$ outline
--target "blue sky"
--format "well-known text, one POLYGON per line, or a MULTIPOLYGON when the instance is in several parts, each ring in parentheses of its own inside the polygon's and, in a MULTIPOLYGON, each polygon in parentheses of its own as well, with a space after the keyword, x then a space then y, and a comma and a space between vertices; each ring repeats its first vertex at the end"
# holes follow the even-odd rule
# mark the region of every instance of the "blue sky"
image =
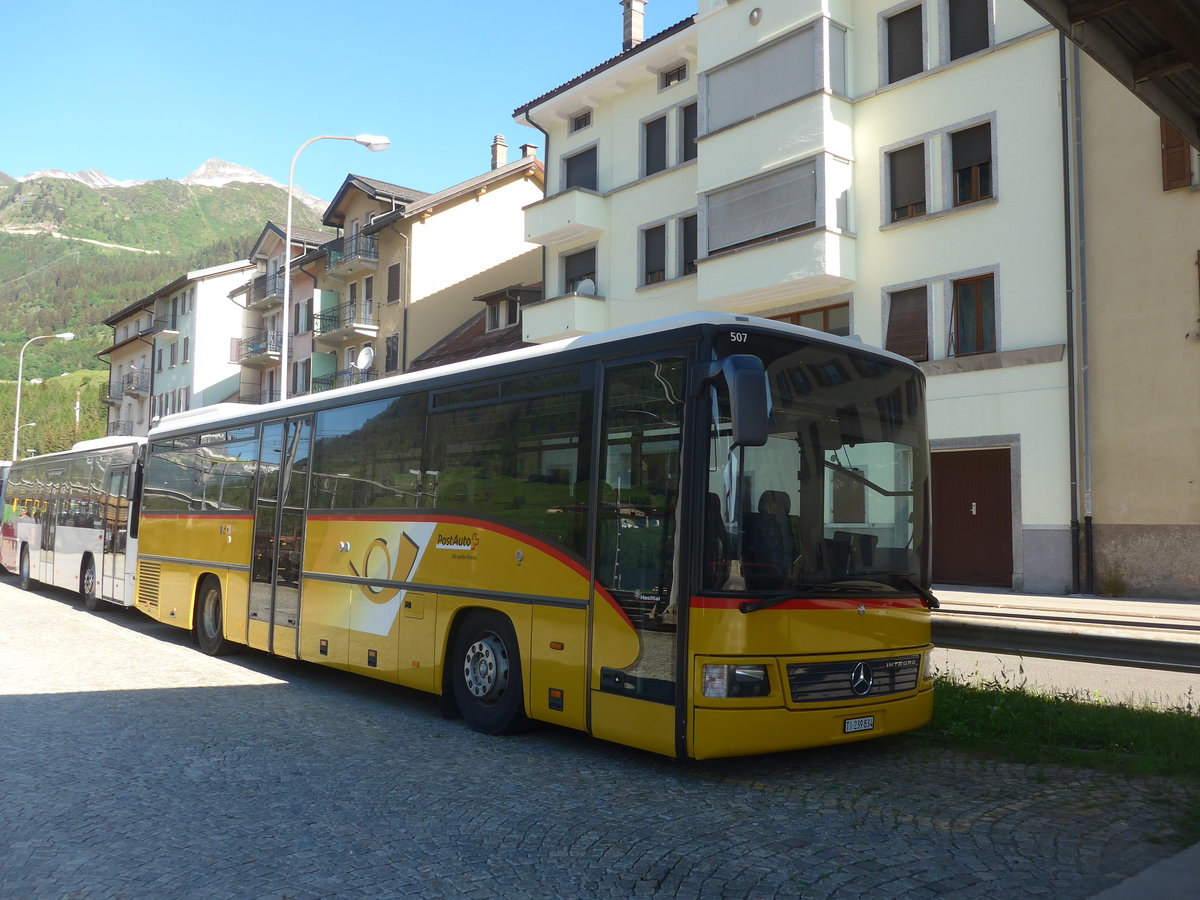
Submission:
MULTIPOLYGON (((360 0, 335 4, 305 0, 274 2, 119 0, 107 5, 67 0, 3 4, 5 89, 0 94, 0 171, 16 177, 41 169, 98 169, 119 180, 182 179, 212 156, 248 167, 286 184, 291 157, 305 140, 320 134, 382 133, 393 140, 390 150, 374 154, 350 142, 323 141, 306 148, 297 164, 296 183, 310 193, 329 200, 349 171, 427 191, 437 191, 487 170, 493 135, 505 134, 513 159, 522 143, 541 144, 541 134, 513 122, 512 110, 621 51, 622 13, 618 0, 560 0, 530 5, 482 0, 360 0)), ((696 12, 696 0, 650 0, 646 8, 647 37, 696 12)))

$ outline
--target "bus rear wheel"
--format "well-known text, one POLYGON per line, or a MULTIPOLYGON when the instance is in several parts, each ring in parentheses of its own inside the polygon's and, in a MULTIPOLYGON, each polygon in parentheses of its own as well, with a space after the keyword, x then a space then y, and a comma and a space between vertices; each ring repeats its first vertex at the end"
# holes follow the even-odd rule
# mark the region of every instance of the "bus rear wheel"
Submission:
POLYGON ((30 563, 28 545, 22 545, 20 552, 19 563, 19 587, 23 590, 28 591, 31 587, 31 582, 30 563))
POLYGON ((97 611, 101 605, 101 601, 97 594, 96 571, 94 562, 91 556, 86 556, 81 568, 79 592, 86 608, 90 611, 97 611))
POLYGON ((221 586, 217 578, 208 574, 200 582, 194 614, 194 632, 196 641, 202 652, 212 656, 226 655, 233 651, 234 645, 223 637, 223 607, 221 586))
POLYGON ((516 733, 529 725, 524 709, 520 658, 515 633, 509 620, 501 614, 485 610, 477 610, 467 614, 455 637, 451 662, 451 676, 454 695, 458 707, 467 724, 477 732, 494 735, 516 733))

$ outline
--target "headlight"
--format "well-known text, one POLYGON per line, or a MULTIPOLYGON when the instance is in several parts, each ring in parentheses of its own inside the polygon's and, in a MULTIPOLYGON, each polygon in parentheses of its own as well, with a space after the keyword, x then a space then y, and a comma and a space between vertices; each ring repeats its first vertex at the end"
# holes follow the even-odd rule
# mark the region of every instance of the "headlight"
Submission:
POLYGON ((717 665, 705 664, 702 673, 703 682, 702 693, 705 698, 721 698, 755 696, 764 696, 770 693, 770 685, 766 665, 717 665))

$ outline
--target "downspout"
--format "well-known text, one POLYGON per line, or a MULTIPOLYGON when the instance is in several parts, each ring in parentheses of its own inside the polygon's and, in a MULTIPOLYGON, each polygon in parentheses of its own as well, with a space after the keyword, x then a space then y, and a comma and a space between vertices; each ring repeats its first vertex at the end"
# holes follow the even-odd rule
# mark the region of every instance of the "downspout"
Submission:
MULTIPOLYGON (((544 139, 544 158, 546 170, 546 178, 548 178, 550 159, 550 135, 545 129, 532 119, 528 107, 523 112, 524 124, 534 128, 542 134, 544 139)), ((542 298, 546 299, 549 282, 547 270, 547 250, 545 245, 541 245, 541 253, 542 257, 541 266, 543 278, 542 298)), ((524 323, 522 317, 522 330, 524 333, 524 323)), ((544 186, 543 196, 545 199, 546 191, 544 186)))
POLYGON ((1073 207, 1071 193, 1075 178, 1072 171, 1071 132, 1072 120, 1070 108, 1066 40, 1060 33, 1060 92, 1063 187, 1066 330, 1066 349, 1067 357, 1071 518, 1071 594, 1078 594, 1080 590, 1080 541, 1078 459, 1078 442, 1076 406, 1075 337, 1077 326, 1075 300, 1075 260, 1076 244, 1073 232, 1073 207))
POLYGON ((395 222, 388 226, 400 237, 404 239, 405 246, 403 270, 400 287, 402 307, 400 373, 408 371, 408 343, 409 331, 408 324, 411 256, 410 247, 410 236, 397 228, 395 222))
POLYGON ((1090 376, 1085 203, 1083 172, 1081 72, 1081 52, 1077 46, 1072 45, 1072 74, 1074 82, 1076 173, 1076 193, 1079 272, 1079 314, 1080 388, 1082 396, 1082 426, 1080 431, 1082 442, 1084 539, 1086 554, 1086 592, 1094 595, 1096 570, 1094 549, 1091 430, 1090 407, 1090 376))

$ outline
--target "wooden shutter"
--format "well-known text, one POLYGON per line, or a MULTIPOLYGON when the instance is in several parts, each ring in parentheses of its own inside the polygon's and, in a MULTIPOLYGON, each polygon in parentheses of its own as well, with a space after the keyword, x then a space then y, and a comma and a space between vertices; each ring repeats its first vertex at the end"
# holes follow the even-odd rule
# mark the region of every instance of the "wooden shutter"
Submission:
POLYGON ((396 302, 400 300, 400 289, 401 285, 400 272, 400 263, 389 265, 387 275, 387 291, 386 302, 391 303, 396 302))
POLYGON ((927 288, 923 286, 890 293, 890 305, 885 347, 890 351, 917 361, 928 360, 927 295, 927 288))
POLYGON ((919 5, 887 18, 887 36, 888 82, 893 83, 921 72, 923 67, 922 10, 919 5))
POLYGON ((1160 119, 1163 190, 1167 191, 1190 186, 1192 181, 1191 156, 1190 146, 1182 134, 1164 119, 1160 119))

